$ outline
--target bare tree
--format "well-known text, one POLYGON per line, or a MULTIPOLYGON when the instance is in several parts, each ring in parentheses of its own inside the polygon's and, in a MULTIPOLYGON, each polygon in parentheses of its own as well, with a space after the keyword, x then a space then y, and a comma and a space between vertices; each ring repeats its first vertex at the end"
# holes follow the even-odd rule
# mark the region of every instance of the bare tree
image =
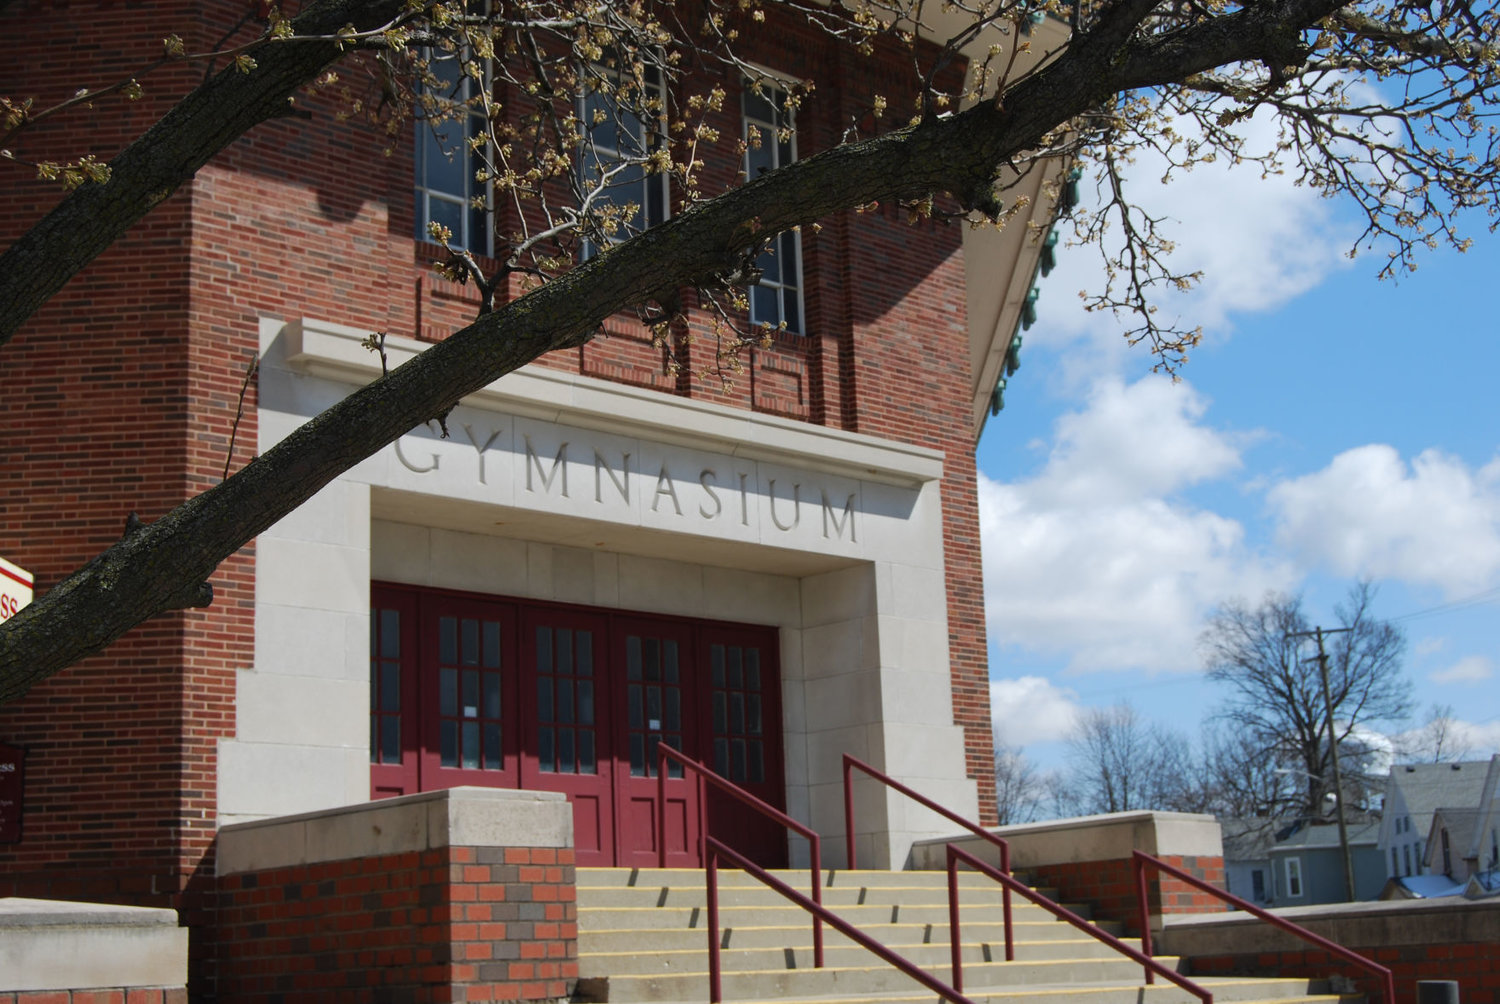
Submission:
MULTIPOLYGON (((0 701, 100 648, 167 608, 210 602, 204 584, 220 562, 335 478, 410 429, 443 416, 463 397, 549 351, 579 347, 620 310, 636 310, 666 333, 685 292, 732 321, 758 259, 778 235, 839 210, 898 202, 914 214, 1003 226, 1026 207, 1007 186, 1031 172, 1083 163, 1095 167, 1106 197, 1103 211, 1079 216, 1078 236, 1098 242, 1114 265, 1092 305, 1130 311, 1129 338, 1146 341, 1175 367, 1199 335, 1160 325, 1150 309, 1156 289, 1192 280, 1172 272, 1163 256, 1171 234, 1131 205, 1122 166, 1138 150, 1165 153, 1176 171, 1219 156, 1292 172, 1306 185, 1345 195, 1365 214, 1365 247, 1375 240, 1391 268, 1410 264, 1415 248, 1444 243, 1464 247, 1457 217, 1464 211, 1500 205, 1500 156, 1488 126, 1500 80, 1493 55, 1498 15, 1492 5, 1283 0, 1269 5, 1100 0, 1038 7, 1022 0, 871 0, 839 5, 804 0, 703 0, 692 10, 649 0, 626 7, 580 0, 518 0, 490 11, 461 1, 313 0, 291 21, 266 4, 154 127, 112 156, 85 150, 68 163, 30 162, 72 191, 0 256, 0 348, 74 275, 235 139, 260 123, 298 111, 288 103, 335 66, 364 77, 380 100, 349 94, 350 108, 416 110, 420 118, 463 114, 485 119, 493 152, 486 175, 525 220, 488 273, 457 249, 442 265, 480 287, 484 308, 473 324, 326 411, 220 484, 129 534, 0 627, 0 701), (877 45, 907 52, 912 74, 897 100, 869 94, 869 111, 853 118, 845 143, 727 190, 706 188, 696 170, 717 136, 700 121, 718 97, 680 86, 669 108, 650 94, 652 73, 690 81, 693 66, 717 63, 753 70, 747 40, 764 39, 779 17, 813 24, 855 57, 877 45), (593 125, 572 112, 579 94, 603 93, 622 117, 648 111, 653 126, 617 152, 619 169, 573 171, 593 125), (668 173, 684 198, 670 220, 645 229, 639 206, 606 191, 633 171, 668 173), (523 96, 522 109, 501 107, 466 53, 492 56, 523 96), (1233 130, 1246 117, 1269 113, 1281 124, 1271 148, 1254 150, 1233 130), (1067 39, 1037 52, 1024 35, 1039 10, 1068 26, 1067 39), (414 100, 435 82, 455 80, 455 90, 433 105, 414 100)), ((27 164, 23 140, 43 124, 45 108, 9 95, 0 111, 0 148, 12 164, 27 164)), ((142 81, 125 78, 75 101, 138 96, 142 81)), ((6 4, 3 17, 56 17, 55 11, 6 4)), ((191 58, 170 35, 166 59, 191 58)))
POLYGON ((1397 751, 1403 758, 1435 763, 1460 761, 1472 753, 1473 745, 1458 727, 1452 705, 1434 704, 1429 710, 1428 716, 1423 725, 1405 736, 1397 751))
POLYGON ((994 765, 998 823, 1002 825, 1031 822, 1040 817, 1048 794, 1046 780, 1033 763, 1027 759, 1020 747, 1002 746, 995 750, 994 765))
MULTIPOLYGON (((1254 610, 1234 601, 1221 607, 1205 631, 1202 644, 1209 679, 1224 684, 1230 692, 1215 718, 1244 738, 1241 753, 1284 770, 1301 792, 1295 810, 1307 816, 1319 816, 1326 796, 1333 794, 1332 753, 1328 740, 1330 715, 1341 747, 1342 767, 1363 754, 1358 731, 1373 725, 1398 721, 1410 713, 1410 685, 1401 672, 1406 640, 1398 627, 1372 619, 1369 608, 1375 592, 1367 581, 1355 584, 1335 613, 1341 633, 1327 635, 1330 706, 1325 702, 1317 657, 1305 635, 1311 628, 1299 596, 1269 595, 1254 610)), ((1345 802, 1353 804, 1355 772, 1351 772, 1345 802)))
POLYGON ((1147 723, 1128 703, 1083 711, 1069 737, 1069 769, 1063 783, 1070 811, 1087 814, 1150 809, 1173 811, 1200 811, 1201 797, 1194 784, 1197 774, 1188 742, 1181 735, 1147 723))

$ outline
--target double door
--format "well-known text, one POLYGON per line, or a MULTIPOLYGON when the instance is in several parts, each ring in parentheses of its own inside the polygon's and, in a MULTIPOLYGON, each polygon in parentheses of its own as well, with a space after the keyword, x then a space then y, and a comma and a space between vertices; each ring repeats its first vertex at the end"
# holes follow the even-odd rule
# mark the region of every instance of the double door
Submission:
MULTIPOLYGON (((505 599, 381 584, 373 588, 371 630, 371 774, 372 798, 467 784, 563 792, 572 803, 578 863, 654 866, 659 840, 666 840, 669 865, 698 864, 697 782, 674 764, 668 769, 665 835, 657 833, 657 745, 665 741, 778 808, 784 804, 775 629, 505 599)), ((731 799, 710 794, 706 808, 711 832, 767 865, 785 862, 785 835, 731 799)))

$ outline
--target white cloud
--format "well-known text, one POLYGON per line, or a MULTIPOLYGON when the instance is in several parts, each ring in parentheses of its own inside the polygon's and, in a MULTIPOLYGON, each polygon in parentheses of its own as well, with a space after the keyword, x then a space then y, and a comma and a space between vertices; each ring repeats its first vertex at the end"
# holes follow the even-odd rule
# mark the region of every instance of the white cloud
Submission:
POLYGON ((1451 598, 1500 583, 1500 457, 1476 471, 1468 468, 1461 460, 1432 449, 1420 453, 1408 466, 1392 446, 1373 443, 1341 453, 1323 470, 1282 482, 1269 491, 1267 498, 1278 520, 1277 543, 1309 563, 1321 562, 1342 576, 1364 575, 1437 585, 1451 598))
POLYGON ((1481 656, 1468 656, 1449 667, 1428 674, 1429 680, 1439 683, 1451 683, 1480 682, 1491 678, 1494 672, 1492 663, 1488 658, 1481 656))
POLYGON ((979 492, 988 620, 994 640, 1068 658, 1070 669, 1184 670, 1196 666, 1195 645, 1205 611, 1229 596, 1252 596, 1291 584, 1288 571, 1249 552, 1240 523, 1186 504, 1172 497, 1186 486, 1234 473, 1241 466, 1236 438, 1200 425, 1206 404, 1188 385, 1152 377, 1127 385, 1111 379, 1097 385, 1085 410, 1059 419, 1052 454, 1037 477, 1005 484, 980 475, 979 492))
MULTIPOLYGON (((1227 158, 1175 174, 1168 185, 1159 183, 1167 165, 1158 153, 1143 151, 1128 171, 1126 194, 1149 215, 1163 220, 1175 247, 1167 259, 1178 273, 1203 272, 1203 278, 1191 291, 1164 293, 1157 299, 1160 320, 1188 327, 1203 326, 1212 338, 1230 328, 1233 313, 1272 310, 1316 286, 1334 271, 1349 264, 1344 254, 1358 232, 1335 219, 1334 204, 1286 176, 1266 176, 1254 165, 1231 166, 1227 158)), ((1103 286, 1104 270, 1098 251, 1091 247, 1064 248, 1056 271, 1041 284, 1040 323, 1026 336, 1040 345, 1085 339, 1095 343, 1090 352, 1070 354, 1063 360, 1074 378, 1088 378, 1117 369, 1126 352, 1119 320, 1108 314, 1084 312, 1078 291, 1098 292, 1103 286)), ((1264 148, 1275 142, 1275 127, 1269 116, 1260 115, 1245 126, 1251 148, 1264 148)), ((1091 198, 1089 180, 1084 181, 1086 203, 1091 198)))
POLYGON ((1018 678, 994 680, 990 683, 991 712, 996 745, 1021 746, 1065 738, 1071 730, 1079 708, 1074 691, 1057 687, 1044 677, 1024 676, 1018 678))

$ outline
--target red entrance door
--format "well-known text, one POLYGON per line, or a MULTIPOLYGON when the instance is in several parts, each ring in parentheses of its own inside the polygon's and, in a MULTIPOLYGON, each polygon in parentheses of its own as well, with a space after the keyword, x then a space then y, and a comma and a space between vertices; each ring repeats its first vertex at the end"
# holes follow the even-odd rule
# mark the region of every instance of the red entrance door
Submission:
POLYGON ((654 866, 659 861, 658 841, 666 840, 668 866, 692 866, 699 862, 694 780, 684 778, 681 765, 669 764, 666 786, 666 834, 657 834, 658 745, 663 742, 692 756, 699 750, 697 722, 691 718, 694 675, 694 633, 689 623, 620 616, 616 634, 618 667, 623 667, 623 679, 617 687, 616 720, 624 724, 624 747, 614 766, 621 816, 617 859, 621 865, 654 866))
MULTIPOLYGON (((777 807, 784 804, 775 630, 495 598, 379 584, 372 589, 371 668, 371 789, 373 798, 466 784, 563 792, 573 806, 577 860, 582 864, 655 866, 659 839, 666 842, 669 865, 698 865, 697 782, 674 765, 667 776, 667 832, 656 833, 657 747, 665 741, 777 807)), ((708 795, 709 830, 766 865, 784 864, 787 838, 782 830, 730 799, 708 795)))
POLYGON ((607 706, 607 664, 596 657, 607 634, 607 618, 572 610, 533 607, 523 612, 521 645, 523 729, 520 788, 565 792, 573 806, 576 859, 582 865, 614 865, 614 805, 610 716, 602 712, 607 706))

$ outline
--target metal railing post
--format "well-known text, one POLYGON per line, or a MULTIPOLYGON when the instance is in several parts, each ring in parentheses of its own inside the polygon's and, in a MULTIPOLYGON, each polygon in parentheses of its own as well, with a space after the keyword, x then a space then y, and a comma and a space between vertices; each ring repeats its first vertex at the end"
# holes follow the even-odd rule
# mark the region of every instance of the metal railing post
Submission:
MULTIPOLYGON (((1143 954, 1149 957, 1153 955, 1152 943, 1149 922, 1149 908, 1145 861, 1137 857, 1133 857, 1140 929, 1140 936, 1143 954)), ((1153 982, 1149 968, 1146 973, 1146 982, 1149 984, 1153 982)))
MULTIPOLYGON (((963 992, 962 966, 962 947, 959 910, 957 872, 958 859, 953 844, 948 844, 946 856, 950 937, 951 973, 952 985, 956 991, 963 992)), ((1009 943, 1009 917, 1006 921, 1007 942, 1009 943)))
POLYGON ((717 871, 717 852, 705 841, 706 892, 708 923, 710 986, 710 1004, 720 1004, 722 997, 720 948, 718 935, 719 925, 719 913, 717 871))
POLYGON ((844 805, 846 832, 846 867, 852 871, 857 869, 852 786, 852 766, 847 755, 843 761, 843 773, 844 805))

